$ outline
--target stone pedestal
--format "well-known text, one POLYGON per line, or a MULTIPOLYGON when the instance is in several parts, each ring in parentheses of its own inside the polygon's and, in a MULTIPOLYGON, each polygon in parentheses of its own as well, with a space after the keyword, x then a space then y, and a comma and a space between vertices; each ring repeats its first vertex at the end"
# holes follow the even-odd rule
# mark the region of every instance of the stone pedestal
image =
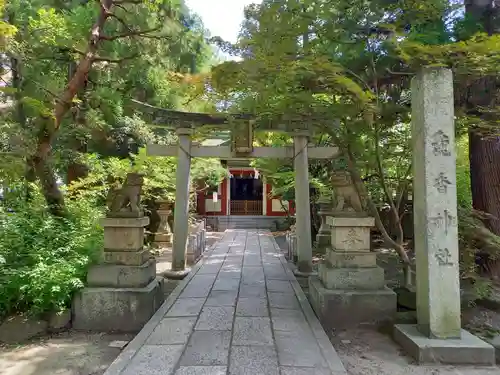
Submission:
POLYGON ((319 209, 318 214, 321 220, 321 224, 316 237, 315 245, 318 252, 325 253, 327 249, 331 247, 331 231, 329 226, 326 222, 326 217, 332 214, 332 202, 326 199, 322 199, 319 203, 319 209))
POLYGON ((147 216, 137 218, 106 218, 101 221, 104 228, 104 249, 100 264, 91 267, 87 275, 87 286, 75 296, 73 304, 73 328, 94 331, 111 331, 132 332, 139 331, 164 301, 163 287, 163 278, 156 278, 156 261, 151 258, 148 250, 143 248, 144 238, 144 228, 150 222, 147 216))
POLYGON ((297 248, 297 237, 294 231, 291 231, 287 232, 286 238, 288 249, 288 260, 292 261, 295 265, 296 264, 298 259, 297 248))
POLYGON ((154 240, 153 245, 158 248, 172 247, 172 243, 173 235, 168 221, 172 211, 168 202, 160 202, 160 206, 157 212, 160 217, 160 223, 158 227, 157 231, 154 236, 154 240))
POLYGON ((364 323, 380 324, 394 318, 396 311, 397 298, 396 294, 385 286, 384 270, 376 265, 376 253, 370 252, 370 230, 374 225, 374 219, 370 217, 329 217, 325 220, 331 229, 331 247, 327 251, 324 261, 319 265, 318 276, 309 278, 309 290, 312 305, 322 323, 332 329, 340 329, 364 323))
POLYGON ((412 134, 414 179, 413 184, 416 267, 417 325, 396 325, 394 331, 394 339, 420 363, 435 362, 457 364, 479 364, 492 365, 495 361, 494 348, 480 339, 461 329, 457 202, 456 193, 456 174, 453 79, 451 70, 439 68, 425 68, 412 80, 412 134))
POLYGON ((205 228, 204 221, 201 221, 192 225, 190 229, 190 233, 188 238, 188 242, 186 258, 188 264, 191 265, 195 264, 201 257, 205 249, 206 245, 206 238, 205 234, 206 232, 205 228))

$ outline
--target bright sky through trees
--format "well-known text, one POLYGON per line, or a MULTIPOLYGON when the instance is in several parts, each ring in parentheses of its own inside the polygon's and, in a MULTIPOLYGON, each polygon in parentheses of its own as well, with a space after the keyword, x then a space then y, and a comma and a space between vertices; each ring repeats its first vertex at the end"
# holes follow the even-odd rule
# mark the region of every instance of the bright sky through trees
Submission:
MULTIPOLYGON (((240 27, 244 17, 243 12, 245 6, 254 3, 262 2, 258 0, 186 0, 186 3, 189 8, 200 16, 206 29, 210 31, 211 36, 219 36, 224 40, 231 42, 235 42, 239 33, 240 27)), ((234 57, 223 54, 226 59, 235 59, 234 57)))

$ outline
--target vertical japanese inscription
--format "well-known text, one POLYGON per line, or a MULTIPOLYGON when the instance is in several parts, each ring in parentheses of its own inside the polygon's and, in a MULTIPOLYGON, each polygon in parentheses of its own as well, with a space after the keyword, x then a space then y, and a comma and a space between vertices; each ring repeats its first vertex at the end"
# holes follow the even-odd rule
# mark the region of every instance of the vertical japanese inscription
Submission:
POLYGON ((448 248, 440 248, 435 252, 435 257, 440 265, 446 266, 450 265, 450 266, 454 264, 452 260, 452 257, 450 252, 448 248))
POLYGON ((450 138, 441 130, 439 130, 433 134, 431 138, 431 145, 433 149, 433 152, 435 156, 451 156, 451 153, 449 148, 450 146, 450 138))
POLYGON ((443 213, 439 212, 437 216, 429 218, 430 223, 435 225, 438 229, 444 228, 445 233, 447 236, 449 228, 457 225, 457 220, 455 216, 451 215, 449 211, 446 208, 443 213))
POLYGON ((438 191, 438 192, 443 194, 448 192, 447 191, 448 185, 451 185, 451 181, 448 178, 444 173, 445 172, 440 172, 438 176, 435 180, 434 186, 438 191))

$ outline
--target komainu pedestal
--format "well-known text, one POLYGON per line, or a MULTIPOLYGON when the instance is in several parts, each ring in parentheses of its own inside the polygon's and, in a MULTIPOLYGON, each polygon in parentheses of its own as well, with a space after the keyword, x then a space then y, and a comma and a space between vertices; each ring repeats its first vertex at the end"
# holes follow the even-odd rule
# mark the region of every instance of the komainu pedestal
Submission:
POLYGON ((122 189, 118 191, 110 207, 111 212, 101 222, 104 228, 104 247, 100 263, 91 267, 87 275, 87 286, 76 295, 73 302, 73 326, 77 329, 96 331, 110 331, 133 332, 140 330, 164 301, 163 286, 163 278, 156 276, 156 264, 155 259, 151 258, 149 250, 144 248, 144 227, 149 224, 149 218, 144 216, 138 208, 138 203, 140 199, 140 190, 135 189, 128 190, 127 181, 133 177, 129 175, 122 189), (127 195, 132 193, 136 196, 131 199, 127 195))
POLYGON ((316 313, 324 325, 334 329, 345 328, 362 323, 370 323, 379 324, 392 319, 396 311, 397 298, 395 293, 385 286, 384 270, 376 264, 376 253, 370 251, 370 230, 374 225, 374 219, 370 217, 327 217, 327 223, 331 229, 331 247, 327 251, 324 261, 319 265, 318 276, 309 278, 309 286, 311 302, 316 313))

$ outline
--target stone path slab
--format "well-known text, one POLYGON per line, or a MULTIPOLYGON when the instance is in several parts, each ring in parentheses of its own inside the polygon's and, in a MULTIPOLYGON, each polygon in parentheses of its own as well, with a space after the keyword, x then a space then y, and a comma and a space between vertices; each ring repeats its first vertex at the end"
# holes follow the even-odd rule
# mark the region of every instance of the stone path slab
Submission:
POLYGON ((315 375, 347 375, 346 371, 310 306, 303 292, 280 251, 273 236, 266 230, 227 230, 222 238, 205 255, 203 259, 177 287, 157 312, 103 375, 315 375))

